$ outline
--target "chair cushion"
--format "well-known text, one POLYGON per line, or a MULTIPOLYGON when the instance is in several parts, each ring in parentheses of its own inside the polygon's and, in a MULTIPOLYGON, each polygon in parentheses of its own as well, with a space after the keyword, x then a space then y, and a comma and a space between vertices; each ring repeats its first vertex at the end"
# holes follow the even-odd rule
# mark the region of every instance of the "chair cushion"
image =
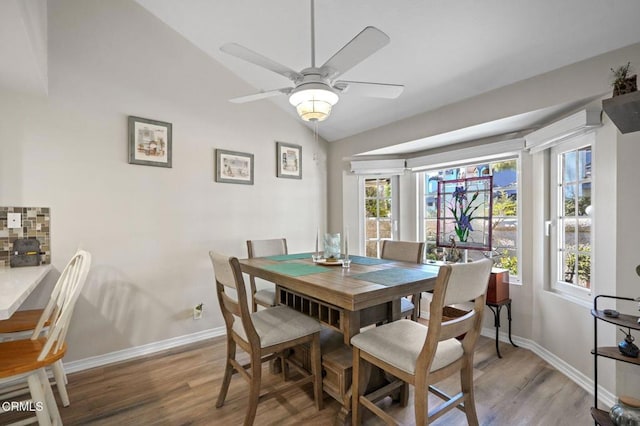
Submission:
MULTIPOLYGON (((260 338, 261 347, 263 348, 320 332, 321 329, 320 322, 308 316, 293 310, 285 306, 276 306, 253 313, 250 316, 257 333, 260 338)), ((233 330, 242 338, 246 341, 246 334, 239 319, 235 320, 233 326, 233 330)))
MULTIPOLYGON (((418 356, 424 345, 427 334, 428 328, 420 323, 408 320, 399 320, 366 331, 356 335, 351 340, 351 344, 385 362, 410 374, 415 374, 416 363, 418 356)), ((453 338, 439 342, 430 371, 435 371, 446 366, 460 358, 464 354, 461 342, 453 338)))
POLYGON ((402 298, 401 299, 401 313, 406 313, 411 312, 413 311, 415 306, 414 305, 408 298, 404 297, 402 298))
POLYGON ((256 291, 254 297, 257 303, 266 306, 275 306, 275 289, 274 288, 270 289, 264 289, 256 291))

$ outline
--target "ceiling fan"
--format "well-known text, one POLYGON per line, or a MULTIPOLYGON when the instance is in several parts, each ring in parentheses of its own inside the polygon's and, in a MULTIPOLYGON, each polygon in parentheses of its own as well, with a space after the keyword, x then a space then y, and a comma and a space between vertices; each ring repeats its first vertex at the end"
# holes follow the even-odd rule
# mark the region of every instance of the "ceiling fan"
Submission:
POLYGON ((404 89, 404 85, 353 81, 337 80, 338 77, 389 43, 390 39, 384 32, 372 26, 366 27, 321 66, 317 67, 315 61, 315 41, 314 0, 311 0, 311 66, 298 72, 236 43, 227 43, 221 46, 221 51, 262 67, 286 77, 293 81, 293 87, 288 87, 260 92, 255 94, 229 99, 235 103, 244 103, 284 94, 289 96, 290 103, 295 106, 300 117, 305 121, 322 121, 329 116, 332 106, 338 102, 340 94, 349 92, 365 96, 392 99, 398 97, 404 89))

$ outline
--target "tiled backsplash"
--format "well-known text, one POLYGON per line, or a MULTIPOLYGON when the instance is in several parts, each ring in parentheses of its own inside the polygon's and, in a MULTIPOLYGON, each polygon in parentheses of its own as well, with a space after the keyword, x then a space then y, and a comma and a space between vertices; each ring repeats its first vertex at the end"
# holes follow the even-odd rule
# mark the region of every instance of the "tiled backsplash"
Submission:
POLYGON ((48 264, 51 262, 50 233, 50 209, 47 207, 0 207, 0 267, 8 267, 10 263, 10 257, 13 247, 13 242, 19 238, 34 238, 39 240, 41 252, 41 263, 48 264), (18 228, 9 229, 7 225, 7 212, 21 213, 22 227, 18 228))

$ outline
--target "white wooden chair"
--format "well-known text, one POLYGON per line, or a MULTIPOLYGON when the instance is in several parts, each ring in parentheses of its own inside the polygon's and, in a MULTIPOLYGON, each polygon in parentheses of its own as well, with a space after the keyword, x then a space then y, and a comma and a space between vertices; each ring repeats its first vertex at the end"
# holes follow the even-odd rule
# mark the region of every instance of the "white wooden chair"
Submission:
MULTIPOLYGON (((27 381, 31 399, 36 406, 41 405, 42 409, 35 412, 39 425, 62 424, 57 405, 45 369, 52 366, 61 399, 68 401, 61 361, 66 352, 66 334, 76 302, 85 283, 91 263, 91 256, 88 252, 79 250, 65 267, 37 324, 30 338, 0 342, 0 393, 6 384, 12 386, 17 381, 27 381), (48 329, 44 330, 46 323, 50 323, 48 329)), ((3 393, 3 398, 12 398, 25 392, 19 390, 14 394, 3 393)), ((27 424, 23 420, 17 424, 27 424)), ((0 413, 4 412, 0 406, 0 413)))
MULTIPOLYGON (((313 382, 315 405, 319 411, 323 406, 320 341, 320 322, 285 306, 270 307, 253 313, 249 311, 243 277, 237 258, 210 252, 215 275, 217 295, 226 326, 227 346, 227 353, 223 380, 216 404, 217 409, 224 404, 232 375, 237 372, 249 383, 248 405, 244 425, 253 425, 259 401, 279 394, 293 387, 313 382), (262 369, 261 364, 283 354, 287 350, 303 344, 310 344, 311 373, 306 372, 294 363, 288 365, 297 369, 303 377, 260 396, 260 390, 262 369), (237 346, 250 355, 250 362, 243 366, 235 359, 237 346), (236 294, 228 293, 229 289, 234 290, 236 294)), ((286 371, 284 364, 281 370, 286 371)))
MULTIPOLYGON (((415 263, 422 263, 425 244, 424 242, 398 241, 393 240, 383 240, 382 243, 380 259, 401 261, 415 263)), ((419 316, 420 306, 420 293, 415 294, 401 299, 401 317, 410 317, 415 322, 419 316)))
POLYGON ((473 386, 473 358, 476 341, 480 333, 490 272, 493 264, 490 259, 484 259, 476 262, 441 266, 434 291, 429 326, 405 319, 380 326, 356 335, 350 340, 353 346, 352 425, 361 425, 363 406, 391 425, 398 423, 375 403, 400 388, 406 393, 407 383, 415 387, 414 397, 415 425, 427 425, 455 407, 464 411, 469 425, 478 425, 473 386), (364 394, 372 364, 395 376, 396 380, 368 395, 364 394), (463 316, 446 322, 442 321, 443 306, 473 300, 473 309, 463 316), (432 385, 460 371, 461 392, 451 397, 432 385), (429 412, 428 406, 428 391, 447 401, 429 412))
MULTIPOLYGON (((257 305, 268 307, 276 306, 276 297, 274 284, 250 275, 249 279, 251 288, 252 308, 253 313, 257 311, 257 305)), ((277 239, 253 240, 247 240, 248 257, 250 258, 280 255, 284 255, 288 254, 286 238, 279 238, 277 239)))

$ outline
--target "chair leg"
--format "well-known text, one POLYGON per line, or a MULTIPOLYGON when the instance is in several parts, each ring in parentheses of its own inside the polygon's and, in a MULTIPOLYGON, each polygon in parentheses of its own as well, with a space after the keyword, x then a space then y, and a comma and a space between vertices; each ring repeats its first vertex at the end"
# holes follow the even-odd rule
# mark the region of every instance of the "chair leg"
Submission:
POLYGON ((473 367, 472 360, 468 360, 460 371, 461 387, 464 397, 464 401, 465 412, 469 426, 477 426, 479 423, 476 410, 473 383, 473 367))
POLYGON ((314 382, 314 398, 316 407, 318 411, 323 409, 323 401, 322 378, 321 351, 319 333, 316 333, 311 344, 311 371, 314 377, 313 384, 314 382))
POLYGON ((228 390, 233 373, 234 368, 230 361, 235 358, 236 350, 236 344, 231 338, 227 338, 227 355, 224 374, 222 383, 218 398, 216 404, 216 408, 220 408, 224 403, 228 390))
POLYGON ((415 293, 412 298, 412 302, 414 305, 414 311, 413 311, 411 316, 411 320, 416 321, 417 321, 420 316, 420 307, 421 293, 415 293))
POLYGON ((261 371, 262 369, 260 353, 255 353, 255 351, 251 355, 251 366, 250 368, 251 372, 250 389, 247 413, 245 417, 244 426, 252 426, 254 422, 260 395, 261 377, 261 371))
POLYGON ((70 405, 70 400, 66 388, 66 378, 63 366, 61 361, 56 361, 52 366, 53 372, 55 379, 58 392, 61 398, 62 404, 66 407, 70 405))
MULTIPOLYGON (((49 414, 52 419, 54 425, 63 425, 62 421, 52 389, 47 375, 45 369, 40 369, 38 372, 38 376, 43 388, 49 414)), ((65 393, 66 395, 66 388, 65 393)))
POLYGON ((428 386, 423 383, 416 383, 414 390, 414 401, 415 423, 417 425, 428 425, 428 386))
POLYGON ((360 349, 353 347, 352 389, 352 394, 351 398, 352 408, 352 426, 361 425, 362 421, 362 407, 360 403, 360 397, 364 395, 368 386, 371 374, 371 364, 360 357, 360 349))
POLYGON ((50 409, 48 405, 44 390, 44 384, 42 384, 37 371, 27 377, 27 380, 32 400, 36 404, 40 403, 44 406, 42 410, 36 409, 36 416, 40 426, 50 426, 51 424, 50 409))

